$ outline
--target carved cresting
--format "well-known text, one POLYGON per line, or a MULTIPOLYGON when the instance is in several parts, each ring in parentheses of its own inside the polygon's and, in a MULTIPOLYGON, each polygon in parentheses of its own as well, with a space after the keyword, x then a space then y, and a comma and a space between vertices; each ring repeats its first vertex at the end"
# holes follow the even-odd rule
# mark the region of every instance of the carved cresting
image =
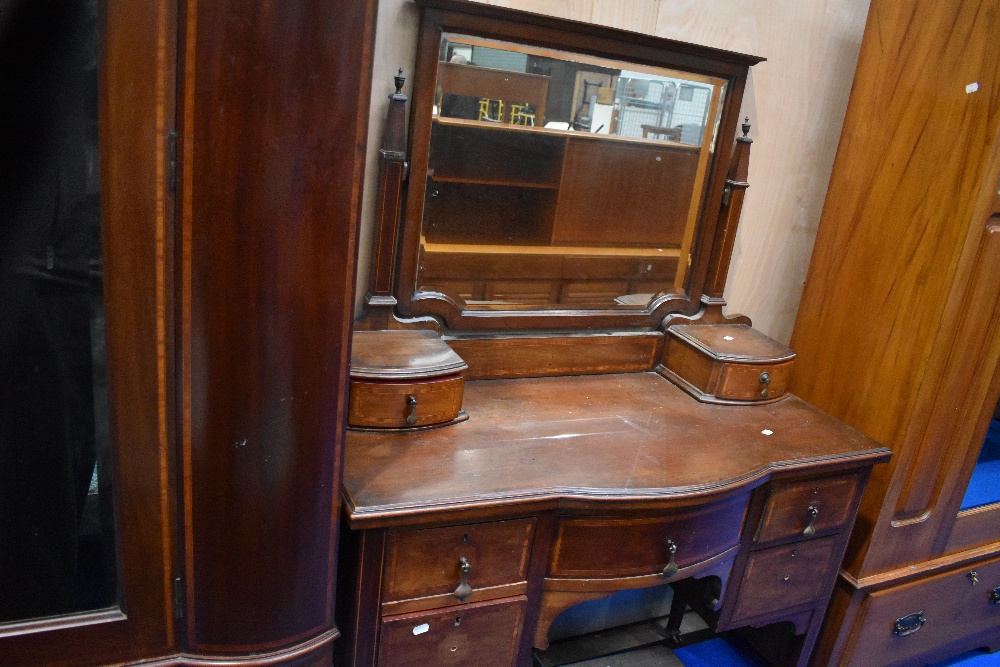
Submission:
POLYGON ((369 290, 366 296, 365 318, 357 327, 364 329, 387 329, 396 301, 393 293, 395 266, 394 259, 400 214, 400 205, 403 186, 406 176, 405 131, 405 110, 407 98, 402 92, 405 79, 401 68, 394 78, 395 92, 390 95, 385 133, 382 147, 379 152, 379 175, 377 197, 377 224, 378 236, 375 242, 375 253, 369 290))

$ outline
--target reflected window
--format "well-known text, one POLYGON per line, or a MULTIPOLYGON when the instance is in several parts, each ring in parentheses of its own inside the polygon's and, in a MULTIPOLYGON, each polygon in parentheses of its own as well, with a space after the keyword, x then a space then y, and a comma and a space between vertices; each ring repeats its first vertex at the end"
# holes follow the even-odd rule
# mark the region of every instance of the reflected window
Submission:
POLYGON ((0 549, 0 622, 10 622, 111 606, 116 590, 106 374, 105 370, 98 109, 99 6, 96 0, 56 2, 10 1, 0 15, 0 187, 0 549))

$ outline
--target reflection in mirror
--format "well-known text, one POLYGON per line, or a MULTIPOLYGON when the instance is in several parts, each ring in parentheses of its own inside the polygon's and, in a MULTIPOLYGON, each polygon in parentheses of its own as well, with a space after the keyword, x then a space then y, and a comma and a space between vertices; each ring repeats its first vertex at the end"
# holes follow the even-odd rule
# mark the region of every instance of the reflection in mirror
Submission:
POLYGON ((116 588, 104 344, 98 128, 98 0, 79 0, 57 3, 12 2, 3 20, 16 29, 0 33, 3 71, 0 75, 0 143, 3 214, 0 218, 0 538, 0 622, 10 622, 111 606, 116 588))
POLYGON ((961 505, 960 509, 965 510, 992 504, 1000 502, 1000 405, 998 405, 993 415, 978 459, 961 505))
POLYGON ((645 308, 657 294, 684 294, 725 94, 723 79, 463 35, 445 34, 440 45, 421 236, 418 289, 462 300, 468 309, 555 308, 645 308))

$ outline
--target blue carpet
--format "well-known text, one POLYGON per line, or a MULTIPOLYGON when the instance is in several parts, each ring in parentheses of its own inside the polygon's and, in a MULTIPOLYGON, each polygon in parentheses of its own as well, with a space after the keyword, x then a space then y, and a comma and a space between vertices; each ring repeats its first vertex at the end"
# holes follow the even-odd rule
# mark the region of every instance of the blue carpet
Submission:
MULTIPOLYGON (((674 650, 674 655, 687 667, 767 667, 767 663, 748 645, 737 637, 719 638, 674 650)), ((926 667, 1000 667, 1000 652, 989 654, 982 650, 968 652, 941 662, 934 663, 926 667)))
POLYGON ((766 662, 750 647, 737 637, 726 638, 722 637, 674 650, 674 655, 687 667, 768 667, 766 662))
POLYGON ((1000 666, 1000 652, 989 654, 982 650, 978 650, 965 653, 950 659, 928 665, 928 667, 951 667, 955 666, 968 667, 995 667, 1000 666))

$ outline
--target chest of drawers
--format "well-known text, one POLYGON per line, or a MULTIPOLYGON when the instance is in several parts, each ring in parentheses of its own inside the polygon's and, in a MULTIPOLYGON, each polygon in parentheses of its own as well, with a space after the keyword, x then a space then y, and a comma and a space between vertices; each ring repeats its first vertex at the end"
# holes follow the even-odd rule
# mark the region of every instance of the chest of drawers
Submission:
POLYGON ((533 649, 547 647, 549 626, 564 609, 626 589, 717 577, 720 584, 714 622, 722 629, 790 621, 798 634, 792 663, 805 661, 822 617, 861 493, 872 465, 888 457, 884 448, 791 397, 769 405, 739 408, 700 404, 656 374, 468 382, 465 401, 471 420, 453 427, 410 434, 358 432, 349 434, 345 470, 345 524, 338 609, 342 614, 339 664, 363 667, 410 665, 529 666, 533 649), (517 420, 506 418, 515 405, 517 420))

